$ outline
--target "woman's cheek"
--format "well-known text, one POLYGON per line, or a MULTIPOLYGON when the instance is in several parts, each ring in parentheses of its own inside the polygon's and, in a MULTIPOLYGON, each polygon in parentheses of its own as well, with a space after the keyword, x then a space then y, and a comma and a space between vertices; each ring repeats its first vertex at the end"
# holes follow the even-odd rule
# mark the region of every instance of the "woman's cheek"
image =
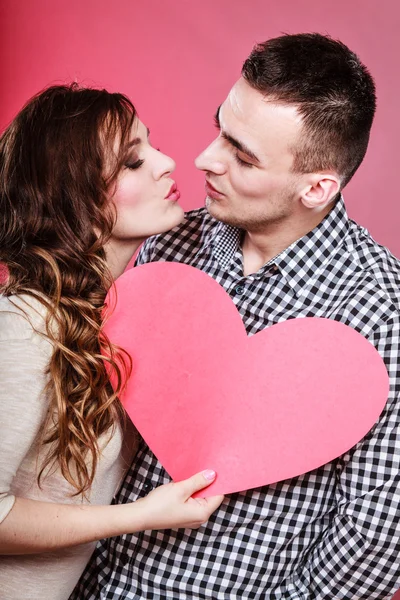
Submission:
POLYGON ((118 182, 117 188, 113 198, 114 203, 118 206, 133 206, 138 204, 142 196, 140 189, 140 186, 130 181, 127 176, 118 182))

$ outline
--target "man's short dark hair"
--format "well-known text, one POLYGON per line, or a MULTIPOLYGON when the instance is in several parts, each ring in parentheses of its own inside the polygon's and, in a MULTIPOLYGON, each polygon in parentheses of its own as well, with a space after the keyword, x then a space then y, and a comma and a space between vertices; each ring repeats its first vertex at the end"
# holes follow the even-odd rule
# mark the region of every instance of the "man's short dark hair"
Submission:
POLYGON ((249 84, 272 101, 296 106, 303 121, 303 131, 298 144, 292 150, 294 154, 293 171, 303 173, 332 169, 341 177, 341 188, 347 184, 361 163, 365 155, 376 106, 375 84, 369 72, 356 55, 341 42, 316 33, 281 36, 256 45, 242 67, 242 75, 249 84))

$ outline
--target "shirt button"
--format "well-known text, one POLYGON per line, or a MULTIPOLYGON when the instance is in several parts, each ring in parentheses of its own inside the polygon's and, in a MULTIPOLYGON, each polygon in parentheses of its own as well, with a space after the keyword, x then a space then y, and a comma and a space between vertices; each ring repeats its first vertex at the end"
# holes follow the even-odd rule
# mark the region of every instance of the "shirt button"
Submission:
POLYGON ((236 285, 235 291, 237 295, 243 295, 243 294, 245 290, 244 286, 238 285, 237 287, 236 285))
POLYGON ((153 488, 153 486, 150 480, 147 480, 143 485, 143 489, 146 493, 150 492, 153 488))

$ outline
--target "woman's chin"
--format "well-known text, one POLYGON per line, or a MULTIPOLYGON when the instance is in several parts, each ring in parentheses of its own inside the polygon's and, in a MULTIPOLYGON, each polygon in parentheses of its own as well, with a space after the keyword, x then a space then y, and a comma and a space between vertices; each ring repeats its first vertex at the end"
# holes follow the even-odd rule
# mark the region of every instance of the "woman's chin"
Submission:
POLYGON ((164 233, 172 229, 181 223, 184 219, 185 213, 183 208, 179 204, 175 203, 171 208, 169 212, 168 216, 166 215, 165 223, 160 223, 160 227, 156 234, 164 233))

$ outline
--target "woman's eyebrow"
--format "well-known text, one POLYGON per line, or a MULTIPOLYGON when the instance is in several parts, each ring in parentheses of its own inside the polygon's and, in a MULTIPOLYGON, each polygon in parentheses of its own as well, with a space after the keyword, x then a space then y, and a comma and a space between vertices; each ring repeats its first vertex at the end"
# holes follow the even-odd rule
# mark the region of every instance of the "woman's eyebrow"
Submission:
MULTIPOLYGON (((132 140, 129 141, 126 145, 126 147, 127 149, 133 146, 138 145, 141 143, 142 143, 142 139, 139 137, 137 137, 132 140)), ((148 127, 147 129, 147 137, 149 137, 150 133, 150 131, 148 127)))

